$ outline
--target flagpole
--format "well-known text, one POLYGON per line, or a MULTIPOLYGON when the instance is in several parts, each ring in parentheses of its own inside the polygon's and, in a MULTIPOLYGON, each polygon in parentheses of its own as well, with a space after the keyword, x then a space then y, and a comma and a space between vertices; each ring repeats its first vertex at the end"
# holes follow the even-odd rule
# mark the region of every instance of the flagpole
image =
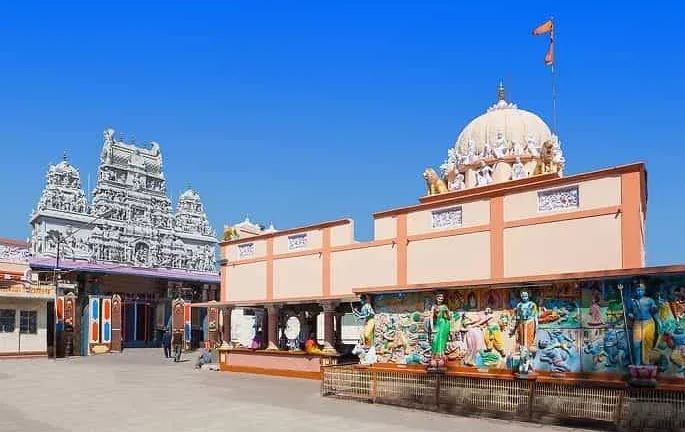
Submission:
MULTIPOLYGON (((554 133, 558 136, 557 112, 557 108, 556 107, 557 103, 556 80, 556 66, 555 68, 556 60, 556 54, 553 50, 553 60, 551 66, 552 95, 553 115, 553 125, 554 133)), ((550 39, 551 49, 554 50, 554 45, 555 41, 554 34, 554 23, 550 32, 550 39)), ((553 17, 550 18, 553 24, 553 17)))

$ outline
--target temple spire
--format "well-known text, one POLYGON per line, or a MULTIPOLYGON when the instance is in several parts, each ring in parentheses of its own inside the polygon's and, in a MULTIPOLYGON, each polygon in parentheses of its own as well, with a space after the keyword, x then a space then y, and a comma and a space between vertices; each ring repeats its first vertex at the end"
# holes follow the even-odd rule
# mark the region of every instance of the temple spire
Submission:
POLYGON ((505 101, 505 89, 502 81, 500 80, 498 87, 498 91, 497 93, 498 97, 498 101, 505 101))
POLYGON ((68 157, 66 149, 63 153, 63 161, 67 162, 68 161, 68 157))

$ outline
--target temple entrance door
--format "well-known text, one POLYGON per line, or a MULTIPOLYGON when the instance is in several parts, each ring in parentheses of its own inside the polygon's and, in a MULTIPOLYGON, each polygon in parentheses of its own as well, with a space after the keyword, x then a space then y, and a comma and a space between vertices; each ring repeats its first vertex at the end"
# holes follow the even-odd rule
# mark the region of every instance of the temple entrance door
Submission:
POLYGON ((154 327, 155 310, 148 302, 130 301, 123 302, 122 315, 122 323, 123 343, 125 348, 148 347, 153 347, 155 342, 154 327))

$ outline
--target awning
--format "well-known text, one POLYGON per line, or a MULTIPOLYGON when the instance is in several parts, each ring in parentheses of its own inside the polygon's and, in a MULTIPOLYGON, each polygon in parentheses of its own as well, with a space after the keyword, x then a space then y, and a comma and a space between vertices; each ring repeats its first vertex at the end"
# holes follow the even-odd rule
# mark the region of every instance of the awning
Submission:
MULTIPOLYGON (((176 269, 135 267, 128 265, 109 263, 91 263, 83 260, 61 259, 59 268, 65 270, 70 270, 104 274, 115 274, 144 277, 178 281, 200 282, 202 283, 219 284, 220 279, 218 273, 212 273, 196 272, 176 269)), ((55 268, 55 258, 34 258, 29 259, 29 264, 32 269, 43 269, 50 270, 55 268)))
POLYGON ((331 302, 346 303, 353 303, 359 301, 358 295, 348 295, 335 298, 315 298, 317 297, 293 300, 283 299, 266 300, 258 302, 254 301, 245 302, 237 301, 226 301, 218 302, 214 301, 199 303, 192 303, 190 307, 213 307, 226 308, 230 307, 249 308, 253 308, 262 307, 270 305, 285 305, 300 304, 323 303, 331 302))

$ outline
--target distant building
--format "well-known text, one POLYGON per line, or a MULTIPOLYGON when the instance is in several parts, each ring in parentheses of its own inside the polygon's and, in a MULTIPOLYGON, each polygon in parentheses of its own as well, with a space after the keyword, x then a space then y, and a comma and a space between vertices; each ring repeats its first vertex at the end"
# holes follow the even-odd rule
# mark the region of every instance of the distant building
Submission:
POLYGON ((32 278, 29 262, 29 252, 26 241, 5 239, 0 239, 0 357, 33 356, 45 356, 47 351, 47 338, 48 334, 47 317, 47 303, 54 297, 54 291, 52 285, 38 284, 38 278, 32 278))
MULTIPOLYGON (((190 188, 180 195, 175 212, 168 194, 159 144, 152 142, 147 149, 115 139, 114 129, 106 129, 104 134, 96 187, 89 203, 83 189, 79 172, 67 159, 49 167, 45 187, 31 218, 31 267, 41 272, 41 279, 51 278, 51 271, 58 265, 64 281, 72 282, 74 288, 59 289, 58 296, 72 292, 77 298, 77 322, 67 344, 73 343, 71 350, 73 354, 87 354, 89 350, 83 341, 89 339, 88 296, 120 296, 122 303, 121 339, 124 347, 158 345, 170 312, 170 300, 177 295, 189 301, 206 301, 218 298, 218 275, 215 264, 216 238, 198 194, 190 188)), ((196 311, 193 318, 194 338, 202 339, 202 315, 196 311)))

